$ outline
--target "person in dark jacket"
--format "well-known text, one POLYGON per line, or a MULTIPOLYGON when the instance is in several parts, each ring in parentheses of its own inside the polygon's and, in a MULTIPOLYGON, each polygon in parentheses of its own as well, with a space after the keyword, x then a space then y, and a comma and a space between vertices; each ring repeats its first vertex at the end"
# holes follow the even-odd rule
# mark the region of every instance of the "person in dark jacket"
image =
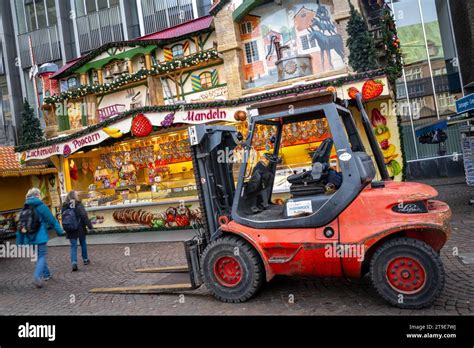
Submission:
POLYGON ((74 231, 66 231, 66 236, 70 241, 71 249, 70 253, 73 272, 78 270, 77 261, 77 253, 78 239, 81 247, 81 252, 84 265, 88 265, 90 262, 88 255, 86 241, 86 235, 87 231, 86 227, 90 230, 94 229, 88 216, 84 206, 79 200, 77 192, 73 190, 68 193, 65 202, 62 207, 61 211, 62 215, 67 209, 74 209, 79 223, 78 229, 74 231))
POLYGON ((33 281, 36 287, 41 288, 43 285, 42 280, 48 281, 51 277, 51 274, 47 264, 47 243, 49 239, 48 234, 48 228, 52 227, 59 236, 63 236, 64 232, 59 223, 46 205, 42 202, 40 189, 32 188, 27 192, 25 205, 34 206, 41 225, 37 233, 32 237, 30 237, 26 234, 17 231, 16 236, 16 243, 19 245, 37 245, 37 258, 36 267, 34 272, 33 281))

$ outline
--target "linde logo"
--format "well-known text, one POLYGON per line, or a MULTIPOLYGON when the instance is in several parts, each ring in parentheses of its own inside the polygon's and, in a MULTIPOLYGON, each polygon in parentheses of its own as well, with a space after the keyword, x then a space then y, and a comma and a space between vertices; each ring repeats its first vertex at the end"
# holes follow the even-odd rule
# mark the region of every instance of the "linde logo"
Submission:
POLYGON ((186 118, 182 121, 195 122, 208 121, 213 120, 226 119, 227 115, 226 111, 221 110, 218 108, 216 109, 211 109, 207 112, 200 112, 188 111, 186 118))
POLYGON ((27 322, 23 325, 19 325, 18 330, 18 338, 46 338, 50 341, 55 341, 55 325, 40 325, 30 324, 27 322))
POLYGON ((31 150, 30 149, 27 153, 27 158, 34 158, 52 155, 55 154, 60 153, 60 150, 59 145, 55 144, 48 147, 31 150))

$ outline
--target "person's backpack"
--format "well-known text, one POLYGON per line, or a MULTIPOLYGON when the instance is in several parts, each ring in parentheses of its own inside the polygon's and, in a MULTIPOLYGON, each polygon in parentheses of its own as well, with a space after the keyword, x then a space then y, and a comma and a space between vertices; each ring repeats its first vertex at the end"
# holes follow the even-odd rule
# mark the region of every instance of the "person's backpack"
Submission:
POLYGON ((67 232, 74 232, 78 230, 80 226, 80 222, 76 212, 75 206, 75 202, 73 201, 72 201, 68 208, 63 211, 62 214, 62 221, 63 229, 67 232))
POLYGON ((38 214, 35 207, 36 206, 25 204, 24 208, 21 211, 19 215, 18 230, 23 234, 30 240, 33 240, 38 232, 41 226, 41 222, 38 214))

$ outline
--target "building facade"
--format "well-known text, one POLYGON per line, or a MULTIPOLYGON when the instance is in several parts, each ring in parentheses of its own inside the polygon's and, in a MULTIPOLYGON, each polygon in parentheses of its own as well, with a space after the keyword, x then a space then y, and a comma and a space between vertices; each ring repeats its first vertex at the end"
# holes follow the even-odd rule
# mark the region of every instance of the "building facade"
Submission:
POLYGON ((10 64, 5 73, 0 70, 0 91, 2 96, 8 96, 8 103, 4 102, 2 106, 6 110, 1 120, 0 141, 7 141, 3 127, 10 127, 8 143, 16 142, 16 138, 11 140, 11 131, 14 135, 20 125, 21 95, 25 96, 34 108, 43 125, 45 124, 41 108, 43 96, 42 82, 31 77, 32 70, 37 73, 43 63, 52 63, 59 67, 109 42, 130 40, 151 33, 206 15, 211 5, 211 0, 141 0, 137 1, 119 0, 7 0, 0 3, 2 22, 0 37, 3 48, 0 52, 4 62, 10 64), (16 116, 17 120, 9 121, 10 113, 16 116), (38 70, 33 69, 37 65, 38 70))
MULTIPOLYGON (((397 102, 397 109, 402 121, 402 130, 404 142, 404 151, 407 162, 407 178, 432 177, 462 175, 462 158, 460 128, 465 122, 456 115, 455 101, 464 95, 463 80, 461 72, 461 62, 457 46, 465 46, 466 40, 471 40, 471 35, 466 33, 455 35, 454 28, 457 20, 453 13, 448 0, 392 0, 388 2, 394 14, 403 55, 403 76, 396 82, 397 102), (439 144, 421 143, 419 133, 426 126, 438 123, 447 120, 447 128, 443 130, 447 136, 447 140, 439 144)), ((468 2, 456 2, 467 4, 468 2)))

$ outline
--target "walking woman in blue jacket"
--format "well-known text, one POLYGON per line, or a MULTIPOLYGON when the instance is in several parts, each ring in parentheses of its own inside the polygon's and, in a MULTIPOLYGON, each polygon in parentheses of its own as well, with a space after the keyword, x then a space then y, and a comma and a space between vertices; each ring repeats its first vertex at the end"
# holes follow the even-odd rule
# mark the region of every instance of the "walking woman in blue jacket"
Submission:
POLYGON ((35 211, 39 217, 40 223, 40 227, 37 233, 32 237, 30 237, 26 234, 17 231, 16 236, 17 245, 37 245, 37 259, 36 266, 33 277, 33 282, 36 287, 41 288, 43 285, 42 280, 48 281, 51 277, 51 274, 47 264, 47 254, 48 228, 53 228, 59 236, 64 235, 64 231, 57 220, 46 205, 42 202, 40 190, 36 188, 32 188, 27 192, 25 205, 31 206, 35 207, 35 211))

